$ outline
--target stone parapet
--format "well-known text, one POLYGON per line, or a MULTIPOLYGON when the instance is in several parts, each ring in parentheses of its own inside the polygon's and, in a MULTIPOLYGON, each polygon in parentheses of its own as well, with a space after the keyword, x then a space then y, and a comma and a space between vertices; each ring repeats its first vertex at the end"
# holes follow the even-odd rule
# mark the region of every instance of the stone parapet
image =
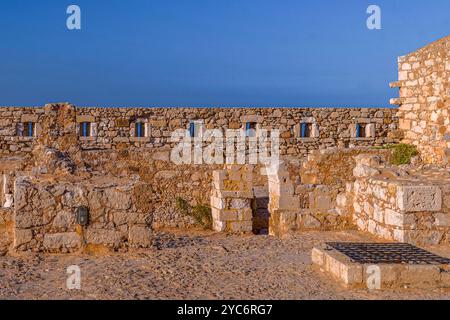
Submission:
MULTIPOLYGON (((64 131, 66 135, 73 134, 84 150, 96 149, 109 150, 150 150, 161 147, 172 147, 176 144, 171 142, 171 135, 175 130, 182 129, 188 130, 192 121, 202 123, 202 129, 218 129, 224 131, 228 129, 239 129, 244 131, 248 122, 256 124, 256 128, 270 130, 280 130, 280 155, 303 156, 314 150, 342 145, 370 146, 396 142, 396 140, 388 136, 391 131, 397 128, 396 110, 387 108, 149 108, 109 108, 74 107, 73 123, 66 122, 64 126, 72 131, 64 131), (352 131, 357 123, 370 124, 371 138, 359 138, 353 137, 352 131), (310 136, 302 137, 299 128, 302 123, 312 124, 310 136), (142 137, 136 137, 136 126, 138 122, 143 124, 141 132, 142 137), (81 137, 83 123, 87 123, 87 137, 81 137)), ((42 121, 53 112, 45 112, 45 107, 0 107, 0 154, 23 155, 30 153, 36 140, 41 136, 42 121), (31 136, 24 136, 26 132, 19 129, 30 122, 35 123, 34 132, 31 136)), ((56 106, 64 106, 69 104, 48 104, 47 109, 56 106)))

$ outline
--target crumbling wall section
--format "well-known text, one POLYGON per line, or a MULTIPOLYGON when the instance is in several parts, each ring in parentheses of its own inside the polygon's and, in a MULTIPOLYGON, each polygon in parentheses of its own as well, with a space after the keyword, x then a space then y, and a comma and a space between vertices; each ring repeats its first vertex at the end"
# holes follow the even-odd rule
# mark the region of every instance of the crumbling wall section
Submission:
POLYGON ((77 179, 57 181, 50 177, 36 177, 22 176, 15 179, 14 194, 15 203, 13 217, 13 249, 17 251, 26 251, 63 253, 105 249, 110 250, 119 250, 131 247, 147 247, 151 245, 152 204, 152 190, 150 186, 135 179, 124 180, 107 178, 99 178, 86 181, 77 179), (88 211, 88 220, 86 225, 81 225, 77 218, 77 209, 81 207, 86 207, 88 211))
POLYGON ((293 159, 286 159, 280 166, 276 174, 268 175, 270 196, 270 234, 281 237, 296 231, 303 231, 318 230, 322 231, 351 229, 355 228, 352 215, 351 199, 347 195, 347 189, 354 183, 353 171, 358 162, 354 159, 359 155, 367 153, 378 156, 385 160, 390 159, 391 151, 371 148, 361 148, 346 149, 334 148, 312 152, 305 161, 297 161, 293 159))

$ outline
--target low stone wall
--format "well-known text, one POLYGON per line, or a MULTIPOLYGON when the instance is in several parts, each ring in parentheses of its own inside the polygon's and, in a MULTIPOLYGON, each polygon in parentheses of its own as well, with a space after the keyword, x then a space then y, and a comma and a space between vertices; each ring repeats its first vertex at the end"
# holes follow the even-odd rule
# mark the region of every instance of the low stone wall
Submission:
POLYGON ((301 230, 341 230, 354 228, 351 212, 344 207, 348 204, 342 199, 342 193, 345 193, 346 185, 353 183, 354 179, 352 172, 356 164, 354 157, 361 153, 378 154, 385 159, 390 158, 390 151, 367 148, 354 148, 348 149, 333 148, 313 152, 308 156, 307 161, 295 161, 295 159, 287 159, 276 175, 269 176, 269 187, 271 199, 271 233, 278 236, 301 230))
POLYGON ((137 180, 122 180, 109 177, 102 177, 94 178, 89 181, 77 180, 56 181, 50 177, 29 177, 23 176, 16 179, 14 196, 15 202, 13 224, 14 249, 19 251, 72 252, 83 250, 96 250, 100 248, 105 248, 113 250, 124 249, 128 247, 148 247, 151 243, 151 227, 152 221, 151 198, 151 186, 137 180), (76 209, 82 206, 88 207, 89 219, 87 226, 82 226, 77 223, 76 209))
POLYGON ((179 228, 188 228, 193 226, 194 222, 192 218, 183 214, 176 205, 177 198, 183 199, 192 206, 199 205, 209 205, 211 192, 212 171, 222 169, 224 165, 176 165, 170 161, 170 150, 164 147, 155 149, 155 151, 139 151, 126 150, 122 152, 112 151, 82 151, 82 158, 85 162, 90 164, 92 170, 99 172, 106 172, 111 175, 125 179, 131 176, 138 176, 140 180, 151 186, 152 192, 150 199, 152 203, 153 223, 154 228, 174 227, 179 228))
POLYGON ((444 169, 438 169, 419 172, 403 172, 397 168, 386 168, 379 165, 379 159, 372 156, 363 156, 357 159, 357 165, 354 170, 356 180, 353 185, 348 188, 349 194, 345 201, 352 202, 354 211, 354 221, 360 230, 368 232, 387 240, 391 240, 419 245, 434 245, 450 242, 450 174, 444 169))

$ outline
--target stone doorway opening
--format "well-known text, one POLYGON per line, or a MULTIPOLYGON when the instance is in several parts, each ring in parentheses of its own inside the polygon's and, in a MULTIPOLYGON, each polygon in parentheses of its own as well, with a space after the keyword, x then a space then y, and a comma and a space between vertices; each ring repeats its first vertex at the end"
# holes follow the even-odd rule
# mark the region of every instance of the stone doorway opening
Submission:
POLYGON ((252 230, 254 234, 259 235, 269 235, 269 220, 270 216, 269 209, 269 202, 270 200, 268 196, 266 197, 257 197, 253 198, 252 203, 252 230))

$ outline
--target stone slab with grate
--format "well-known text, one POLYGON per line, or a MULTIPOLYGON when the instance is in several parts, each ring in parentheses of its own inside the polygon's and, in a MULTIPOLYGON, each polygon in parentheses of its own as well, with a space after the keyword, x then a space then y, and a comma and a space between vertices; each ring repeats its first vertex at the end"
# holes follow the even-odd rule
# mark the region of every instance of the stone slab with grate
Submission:
POLYGON ((404 264, 427 265, 433 265, 450 264, 450 259, 444 258, 410 244, 402 243, 361 243, 339 242, 327 242, 326 246, 330 247, 349 257, 352 262, 364 264, 404 264))

